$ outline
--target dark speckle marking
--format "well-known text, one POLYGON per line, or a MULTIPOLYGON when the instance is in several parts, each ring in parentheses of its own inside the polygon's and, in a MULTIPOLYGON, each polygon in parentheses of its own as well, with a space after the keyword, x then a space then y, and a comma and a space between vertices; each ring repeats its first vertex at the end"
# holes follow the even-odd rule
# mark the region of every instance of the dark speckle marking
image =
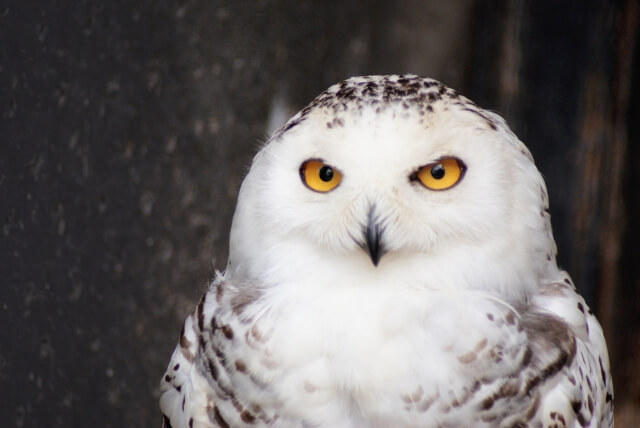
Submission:
POLYGON ((208 362, 208 368, 211 375, 214 380, 217 380, 218 376, 218 369, 211 359, 209 359, 208 362))
POLYGON ((247 307, 253 303, 258 300, 261 294, 257 290, 249 288, 247 288, 239 291, 232 297, 230 301, 233 313, 239 315, 243 313, 247 307))
POLYGON ((578 302, 577 305, 578 310, 579 310, 583 313, 585 313, 585 310, 583 304, 580 302, 578 302))
POLYGON ((490 321, 494 321, 494 315, 490 313, 485 314, 487 315, 487 317, 490 321))
POLYGON ((469 364, 476 360, 477 356, 477 354, 473 351, 472 351, 465 354, 457 357, 458 361, 464 364, 469 364))
POLYGON ((524 367, 528 366, 531 362, 533 356, 533 352, 531 348, 529 347, 528 347, 525 352, 522 359, 521 364, 524 367))
POLYGON ((197 307, 197 310, 198 326, 201 332, 204 330, 204 313, 203 309, 206 299, 207 294, 204 294, 199 303, 197 307))
POLYGON ((488 342, 488 340, 489 339, 485 338, 484 339, 477 343, 475 347, 474 346, 474 350, 476 353, 482 351, 486 346, 488 342))
POLYGON ((607 379, 606 372, 603 366, 602 358, 600 356, 599 359, 599 364, 601 372, 601 376, 603 381, 603 383, 606 387, 607 381, 607 379))
POLYGON ((483 400, 481 408, 483 409, 481 410, 488 410, 493 406, 494 402, 494 401, 493 397, 488 397, 483 400))
POLYGON ((181 330, 179 343, 182 348, 187 349, 190 347, 191 343, 186 337, 185 335, 185 331, 184 324, 181 330))
POLYGON ((579 413, 581 409, 582 405, 582 402, 580 401, 575 401, 571 403, 572 408, 575 413, 579 413))
POLYGON ((272 140, 278 139, 281 135, 303 122, 315 111, 322 110, 335 117, 325 123, 327 128, 334 129, 344 125, 341 112, 351 112, 359 115, 365 108, 380 112, 391 106, 396 106, 408 112, 414 111, 418 115, 434 111, 433 103, 443 103, 443 110, 448 112, 449 108, 460 110, 466 110, 478 116, 486 127, 495 130, 500 126, 490 116, 470 101, 458 95, 457 92, 434 80, 422 78, 414 75, 391 75, 387 76, 362 76, 349 79, 332 86, 317 97, 274 134, 272 140))
POLYGON ((174 371, 177 371, 179 369, 180 365, 178 362, 173 368, 174 371))
POLYGON ((169 419, 166 415, 163 415, 163 428, 172 428, 172 426, 169 419))
POLYGON ((514 325, 515 323, 515 316, 513 312, 509 312, 505 317, 505 321, 510 325, 514 325))
POLYGON ((189 427, 192 428, 193 426, 193 418, 190 418, 189 421, 189 427))
POLYGON ((255 417, 253 414, 246 410, 243 410, 240 415, 241 419, 245 422, 250 424, 254 422, 255 421, 255 417))
POLYGON ((246 364, 241 360, 236 360, 235 365, 235 367, 237 371, 242 373, 246 373, 247 369, 246 364))
POLYGON ((226 338, 230 340, 233 339, 233 332, 232 328, 228 325, 223 325, 221 328, 221 330, 226 338))
POLYGON ((251 336, 257 341, 263 343, 267 340, 266 339, 263 334, 256 325, 253 325, 251 329, 246 333, 250 333, 251 336))
POLYGON ((214 406, 214 418, 215 422, 219 425, 220 428, 230 428, 229 424, 224 419, 220 413, 217 407, 218 406, 214 406))
POLYGON ((222 301, 223 296, 225 288, 225 284, 224 281, 220 281, 216 286, 216 301, 219 303, 223 302, 222 301))

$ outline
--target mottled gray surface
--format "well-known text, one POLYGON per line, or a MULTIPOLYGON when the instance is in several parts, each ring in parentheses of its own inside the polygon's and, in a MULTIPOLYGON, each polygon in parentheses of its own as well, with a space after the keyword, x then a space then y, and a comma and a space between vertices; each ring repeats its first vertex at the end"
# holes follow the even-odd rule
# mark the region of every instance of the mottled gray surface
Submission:
MULTIPOLYGON (((530 147, 549 183, 555 234, 560 230, 560 262, 567 267, 570 215, 567 182, 582 161, 574 156, 578 133, 576 122, 582 80, 575 78, 591 45, 583 43, 595 12, 581 14, 562 35, 569 16, 523 2, 452 2, 405 0, 399 2, 279 0, 248 2, 190 0, 49 2, 8 0, 0 5, 0 321, 0 413, 6 426, 156 426, 161 422, 156 402, 158 383, 177 338, 183 319, 193 308, 216 266, 221 269, 226 261, 228 231, 237 190, 253 153, 266 136, 266 129, 285 119, 279 112, 299 109, 326 87, 350 75, 410 72, 439 79, 488 108, 501 108, 530 147), (508 41, 523 39, 524 52, 511 51, 508 41), (521 20, 502 21, 505 16, 527 15, 521 20), (547 33, 538 29, 551 22, 547 33), (504 4, 517 5, 515 12, 504 4)), ((573 276, 590 278, 589 272, 573 276)))

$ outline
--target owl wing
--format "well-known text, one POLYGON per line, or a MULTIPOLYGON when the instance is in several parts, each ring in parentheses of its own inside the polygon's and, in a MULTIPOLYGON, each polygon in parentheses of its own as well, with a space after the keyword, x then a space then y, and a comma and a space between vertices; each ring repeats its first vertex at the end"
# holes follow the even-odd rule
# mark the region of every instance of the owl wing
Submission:
POLYGON ((523 317, 523 321, 528 334, 533 355, 542 355, 552 347, 562 343, 572 343, 573 350, 565 361, 558 361, 558 369, 555 377, 544 379, 547 373, 544 369, 530 378, 535 382, 539 382, 538 388, 541 400, 538 416, 546 426, 554 426, 613 427, 613 388, 606 345, 601 327, 582 297, 576 293, 568 275, 564 274, 565 278, 561 281, 543 286, 540 293, 534 298, 531 307, 536 309, 523 317), (561 331, 564 327, 572 339, 561 331), (557 322, 549 322, 550 316, 557 322))
POLYGON ((565 280, 541 286, 541 292, 528 303, 517 305, 511 310, 500 313, 493 309, 496 316, 491 318, 493 323, 500 321, 502 333, 487 344, 483 340, 482 352, 471 355, 476 358, 458 357, 458 360, 468 365, 472 370, 468 377, 479 377, 481 386, 469 389, 477 391, 466 407, 459 408, 466 413, 465 420, 474 420, 478 426, 499 427, 534 426, 578 427, 613 427, 613 390, 606 347, 601 327, 582 298, 575 291, 567 275, 565 280), (523 335, 526 339, 515 341, 513 346, 508 347, 509 340, 523 335), (465 360, 473 361, 470 365, 465 360))
POLYGON ((257 300, 258 294, 251 286, 233 287, 218 274, 194 311, 186 320, 180 334, 179 342, 174 351, 167 369, 161 381, 160 407, 163 414, 163 427, 261 427, 269 424, 278 416, 264 413, 259 403, 269 395, 265 393, 266 384, 248 373, 247 367, 254 351, 257 356, 265 342, 246 307, 257 300), (242 397, 236 396, 235 390, 242 390, 242 397))

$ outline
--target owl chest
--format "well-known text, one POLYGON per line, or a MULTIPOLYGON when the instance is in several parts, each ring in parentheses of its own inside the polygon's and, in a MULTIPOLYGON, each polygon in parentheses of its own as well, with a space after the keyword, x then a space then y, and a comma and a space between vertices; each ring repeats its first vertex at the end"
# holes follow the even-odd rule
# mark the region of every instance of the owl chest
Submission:
POLYGON ((360 409, 370 408, 374 410, 384 404, 390 406, 417 406, 410 397, 420 395, 425 400, 433 400, 444 391, 468 389, 473 376, 465 377, 464 371, 477 369, 463 362, 472 359, 472 351, 490 346, 486 336, 498 334, 483 310, 469 308, 465 302, 453 302, 442 296, 423 296, 390 294, 383 295, 368 295, 369 299, 355 299, 350 296, 337 296, 299 301, 279 311, 276 316, 265 317, 250 327, 245 336, 246 346, 241 352, 247 361, 250 373, 263 385, 268 385, 274 396, 284 399, 294 408, 309 409, 335 408, 334 413, 348 412, 347 408, 355 402, 360 409))

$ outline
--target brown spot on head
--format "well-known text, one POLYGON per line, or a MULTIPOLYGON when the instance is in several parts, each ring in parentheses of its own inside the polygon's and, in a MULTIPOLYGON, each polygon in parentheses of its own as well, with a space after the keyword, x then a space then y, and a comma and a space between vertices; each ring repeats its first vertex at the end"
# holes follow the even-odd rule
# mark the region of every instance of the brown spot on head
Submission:
POLYGON ((514 325, 515 323, 515 316, 513 312, 508 312, 506 316, 505 317, 505 321, 510 325, 514 325))

